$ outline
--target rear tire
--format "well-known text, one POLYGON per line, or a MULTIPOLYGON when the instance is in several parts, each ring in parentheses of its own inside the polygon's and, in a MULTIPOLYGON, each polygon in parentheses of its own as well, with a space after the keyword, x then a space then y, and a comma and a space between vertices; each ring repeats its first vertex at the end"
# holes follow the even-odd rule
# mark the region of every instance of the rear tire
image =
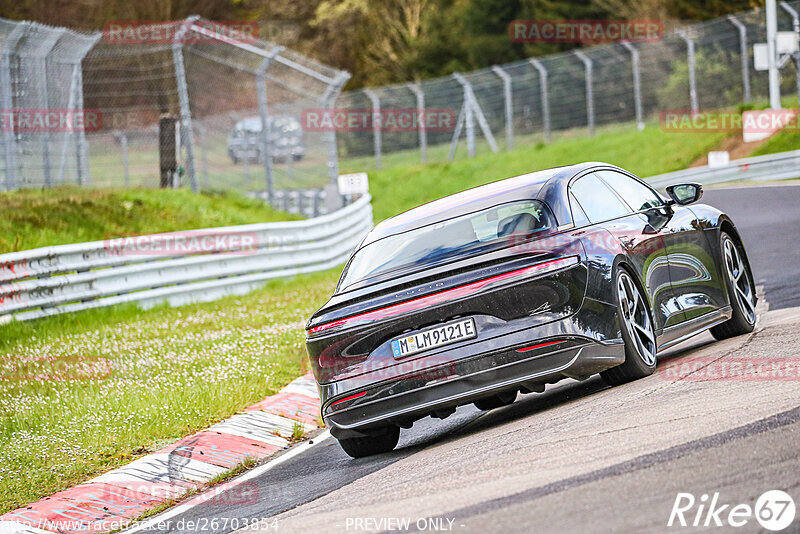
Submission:
POLYGON ((710 329, 711 333, 717 340, 721 340, 749 333, 754 330, 756 320, 755 305, 756 300, 754 290, 752 274, 748 265, 743 259, 744 255, 741 248, 726 232, 722 232, 720 238, 720 248, 722 256, 723 272, 732 310, 732 317, 727 321, 710 329))
POLYGON ((502 393, 486 398, 475 401, 474 404, 479 410, 487 411, 509 405, 516 401, 517 391, 516 391, 502 393))
POLYGON ((618 385, 651 375, 655 371, 657 346, 656 339, 649 307, 634 277, 625 268, 618 268, 614 278, 618 320, 624 342, 625 360, 623 364, 600 373, 604 381, 611 386, 618 385))
POLYGON ((353 458, 360 458, 388 452, 394 449, 399 440, 400 428, 396 426, 385 427, 385 431, 365 437, 339 439, 339 444, 346 453, 353 458))

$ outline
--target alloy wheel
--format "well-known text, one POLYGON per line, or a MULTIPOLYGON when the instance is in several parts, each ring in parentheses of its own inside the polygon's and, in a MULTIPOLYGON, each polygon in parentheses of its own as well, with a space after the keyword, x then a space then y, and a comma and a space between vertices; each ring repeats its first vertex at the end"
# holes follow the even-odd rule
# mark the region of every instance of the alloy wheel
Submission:
POLYGON ((735 298, 738 303, 741 310, 749 324, 754 324, 756 316, 753 291, 749 273, 747 268, 741 259, 741 255, 737 247, 731 239, 726 238, 724 241, 724 260, 730 281, 735 294, 735 298))
POLYGON ((646 365, 651 366, 655 365, 656 359, 656 346, 654 330, 646 304, 631 277, 623 271, 618 277, 617 286, 620 304, 620 315, 627 331, 633 342, 634 350, 646 365))

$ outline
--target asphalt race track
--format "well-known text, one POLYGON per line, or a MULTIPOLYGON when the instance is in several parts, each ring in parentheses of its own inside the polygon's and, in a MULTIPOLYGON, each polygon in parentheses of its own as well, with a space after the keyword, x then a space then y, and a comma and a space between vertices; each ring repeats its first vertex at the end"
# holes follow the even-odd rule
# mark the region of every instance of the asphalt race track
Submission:
POLYGON ((706 190, 704 201, 730 213, 742 234, 762 297, 759 303, 759 324, 754 334, 717 343, 706 333, 659 355, 659 368, 653 376, 616 388, 607 388, 597 376, 585 382, 566 381, 548 388, 545 393, 520 396, 514 405, 486 413, 466 406, 444 421, 425 419, 401 434, 401 442, 393 453, 352 461, 331 437, 250 480, 258 500, 200 505, 170 518, 170 532, 228 532, 231 526, 212 528, 210 520, 268 518, 276 520, 264 523, 261 532, 392 532, 440 530, 460 532, 693 532, 708 521, 710 531, 762 532, 764 528, 753 515, 730 516, 744 526, 733 528, 728 514, 739 504, 755 509, 758 497, 768 490, 783 490, 793 497, 798 507, 794 522, 782 532, 800 531, 800 369, 792 375, 759 374, 759 379, 709 379, 702 371, 679 376, 669 374, 683 363, 696 361, 722 363, 798 358, 800 315, 800 252, 797 247, 800 225, 800 185, 706 190), (679 493, 692 495, 692 507, 684 494, 685 512, 668 526, 679 493), (720 512, 711 518, 709 507, 720 512))

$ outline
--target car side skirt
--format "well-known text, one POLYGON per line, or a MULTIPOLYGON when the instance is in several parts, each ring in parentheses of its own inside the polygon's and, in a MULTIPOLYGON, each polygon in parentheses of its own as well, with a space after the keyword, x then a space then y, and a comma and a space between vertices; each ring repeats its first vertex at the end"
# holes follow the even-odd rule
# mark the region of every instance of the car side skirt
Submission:
POLYGON ((732 309, 729 305, 724 307, 710 312, 703 315, 679 324, 664 329, 663 333, 659 338, 659 350, 663 350, 673 346, 686 340, 730 319, 732 316, 732 309))

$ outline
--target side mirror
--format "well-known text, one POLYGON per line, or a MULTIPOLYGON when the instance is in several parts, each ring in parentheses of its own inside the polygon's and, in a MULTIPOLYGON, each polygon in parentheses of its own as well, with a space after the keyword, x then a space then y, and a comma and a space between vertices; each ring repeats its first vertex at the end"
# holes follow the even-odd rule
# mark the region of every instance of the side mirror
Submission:
POLYGON ((697 183, 670 185, 665 189, 675 204, 684 205, 693 203, 701 199, 703 195, 702 185, 697 183))

